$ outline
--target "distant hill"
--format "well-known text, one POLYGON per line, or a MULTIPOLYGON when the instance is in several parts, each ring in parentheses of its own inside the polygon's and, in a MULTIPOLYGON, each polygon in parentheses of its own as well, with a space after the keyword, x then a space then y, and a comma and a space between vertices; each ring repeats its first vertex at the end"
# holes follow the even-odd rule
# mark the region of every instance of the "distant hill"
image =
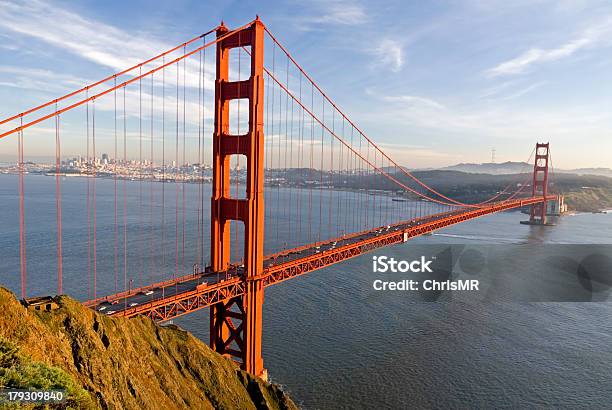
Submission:
MULTIPOLYGON (((533 166, 533 164, 522 162, 513 162, 509 161, 502 163, 484 163, 480 164, 472 163, 462 163, 442 168, 440 170, 458 171, 461 172, 479 174, 502 175, 523 173, 530 172, 533 166)), ((603 176, 612 178, 612 169, 608 168, 579 168, 575 169, 555 169, 555 172, 568 174, 583 175, 588 175, 603 176)))
POLYGON ((558 172, 565 173, 569 173, 579 175, 590 175, 603 176, 607 177, 612 178, 612 169, 608 168, 577 168, 579 169, 567 170, 558 170, 558 172))
POLYGON ((440 168, 442 170, 456 171, 468 173, 477 173, 495 175, 516 174, 529 172, 534 165, 524 162, 508 162, 500 163, 484 163, 480 164, 472 163, 461 163, 456 165, 440 168))
MULTIPOLYGON (((531 193, 532 165, 524 163, 507 163, 503 164, 461 164, 456 167, 471 168, 474 172, 447 169, 439 170, 412 170, 410 174, 443 195, 465 203, 475 203, 489 199, 502 191, 513 192, 525 183, 525 193, 531 193), (507 173, 513 168, 519 168, 522 172, 507 173)), ((416 199, 413 195, 407 194, 401 186, 417 188, 415 181, 409 176, 394 168, 387 167, 384 171, 394 179, 380 177, 379 173, 357 172, 340 174, 333 172, 305 168, 281 170, 268 170, 266 174, 269 186, 290 186, 308 189, 317 188, 334 188, 354 191, 367 190, 382 190, 409 198, 416 199)), ((581 175, 569 172, 556 172, 550 177, 549 186, 552 192, 560 192, 564 194, 570 210, 588 212, 612 209, 612 178, 588 173, 581 175)), ((424 190, 418 188, 420 193, 424 190)))

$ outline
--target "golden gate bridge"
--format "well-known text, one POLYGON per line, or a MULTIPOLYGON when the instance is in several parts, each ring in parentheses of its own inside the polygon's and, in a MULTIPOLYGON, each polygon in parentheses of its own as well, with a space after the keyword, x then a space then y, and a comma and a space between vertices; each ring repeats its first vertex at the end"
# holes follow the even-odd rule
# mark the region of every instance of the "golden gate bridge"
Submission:
POLYGON ((533 170, 484 201, 469 203, 456 200, 425 183, 380 148, 329 97, 259 19, 231 31, 224 24, 145 61, 61 97, 0 121, 0 140, 17 154, 16 162, 19 220, 19 260, 21 296, 28 296, 28 263, 28 246, 26 201, 36 200, 26 195, 27 145, 51 152, 56 161, 46 173, 55 179, 55 248, 55 261, 58 295, 65 292, 64 270, 68 259, 80 267, 71 289, 87 287, 86 306, 111 316, 147 316, 156 321, 165 321, 204 308, 210 308, 210 347, 232 358, 251 374, 265 376, 261 347, 264 288, 384 247, 398 244, 445 227, 506 210, 530 207, 530 224, 547 224, 546 202, 557 198, 548 192, 549 144, 536 144, 533 170), (72 231, 63 229, 63 221, 73 216, 62 213, 62 186, 69 167, 72 174, 87 177, 82 185, 87 229, 84 258, 64 252, 62 239, 72 231), (113 179, 112 218, 100 222, 100 200, 95 181, 101 177, 113 179), (62 159, 71 143, 86 152, 85 157, 69 165, 62 159), (98 259, 100 246, 109 247, 112 261, 98 259), (196 184, 195 201, 185 193, 196 184), (99 156, 103 150, 114 153, 102 162, 99 156), (206 159, 210 160, 213 176, 207 177, 206 159), (212 134, 212 149, 208 151, 206 134, 212 134), (211 182, 210 200, 203 184, 211 182), (174 257, 165 257, 168 248, 174 248, 174 257))

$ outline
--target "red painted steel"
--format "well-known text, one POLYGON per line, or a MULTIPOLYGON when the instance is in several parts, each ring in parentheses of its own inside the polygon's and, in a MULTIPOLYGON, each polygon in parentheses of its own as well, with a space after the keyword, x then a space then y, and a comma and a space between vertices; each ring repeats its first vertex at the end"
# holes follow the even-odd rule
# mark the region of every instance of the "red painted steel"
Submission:
MULTIPOLYGON (((537 143, 536 146, 535 159, 532 184, 532 197, 540 196, 545 197, 548 195, 548 181, 549 159, 549 143, 537 143)), ((530 218, 530 223, 534 224, 545 225, 547 222, 546 201, 536 204, 531 207, 530 218)))
MULTIPOLYGON (((272 264, 279 256, 265 258, 266 266, 258 279, 267 287, 329 266, 383 247, 395 245, 416 237, 456 224, 499 212, 534 205, 556 197, 548 196, 498 202, 482 209, 450 212, 434 215, 428 218, 422 218, 421 222, 411 226, 415 221, 401 222, 391 227, 388 232, 371 237, 360 239, 358 237, 383 231, 387 228, 381 227, 336 239, 350 242, 352 238, 358 240, 331 250, 313 254, 277 264, 272 264)), ((120 311, 112 315, 129 317, 144 315, 159 321, 163 321, 222 302, 227 306, 235 303, 231 300, 243 296, 246 292, 245 282, 236 269, 229 278, 213 284, 199 285, 200 280, 211 275, 201 274, 193 276, 194 289, 181 293, 152 301, 134 308, 120 311)), ((107 302, 125 299, 124 293, 102 299, 107 302)), ((303 247, 285 252, 285 255, 306 251, 303 247)), ((163 286, 172 288, 173 284, 147 287, 153 289, 163 286)), ((91 303, 87 306, 94 306, 100 303, 91 303)), ((335 240, 325 241, 329 243, 335 240)))
POLYGON ((97 305, 104 302, 111 302, 117 300, 121 300, 134 295, 156 288, 161 288, 173 286, 182 283, 199 278, 206 273, 201 273, 197 274, 191 274, 163 281, 117 293, 118 294, 109 295, 87 301, 83 303, 85 306, 90 307, 97 305))
POLYGON ((245 291, 242 295, 220 301, 211 306, 210 323, 210 336, 211 346, 215 351, 232 357, 241 363, 242 368, 252 374, 265 377, 265 371, 261 352, 262 312, 264 289, 260 276, 263 271, 264 217, 264 153, 263 108, 264 87, 263 78, 264 26, 257 18, 249 27, 230 31, 222 24, 217 31, 217 37, 224 37, 217 45, 217 64, 215 94, 215 126, 213 138, 213 188, 211 208, 211 256, 213 272, 224 272, 230 267, 230 221, 241 221, 244 225, 244 271, 242 275, 245 291), (247 160, 246 199, 232 198, 230 191, 230 155, 244 155, 247 160), (248 80, 229 82, 229 53, 232 48, 250 47, 251 72, 248 80), (230 135, 230 100, 247 99, 249 106, 249 129, 246 135, 230 135))
POLYGON ((140 315, 149 317, 157 321, 164 321, 210 306, 244 295, 245 291, 245 283, 241 278, 237 277, 226 280, 222 280, 212 285, 197 287, 193 290, 176 294, 148 302, 135 307, 129 308, 114 314, 114 316, 120 316, 131 317, 140 315))

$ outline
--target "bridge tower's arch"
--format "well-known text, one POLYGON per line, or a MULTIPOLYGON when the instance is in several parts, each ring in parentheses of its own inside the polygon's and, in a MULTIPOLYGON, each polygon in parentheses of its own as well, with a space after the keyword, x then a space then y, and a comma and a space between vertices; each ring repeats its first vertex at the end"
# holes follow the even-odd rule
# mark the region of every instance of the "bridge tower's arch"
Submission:
MULTIPOLYGON (((532 185, 532 197, 542 196, 546 198, 548 194, 548 180, 549 158, 549 143, 537 143, 536 146, 532 185)), ((532 205, 530 215, 530 224, 536 224, 543 225, 547 223, 547 202, 545 199, 544 201, 534 205, 532 205)))
POLYGON ((213 271, 220 272, 227 270, 230 264, 230 221, 241 221, 244 225, 244 269, 243 278, 245 289, 244 295, 220 302, 210 307, 210 344, 215 351, 233 358, 240 363, 242 368, 252 374, 265 377, 261 348, 262 322, 262 307, 264 299, 264 291, 261 275, 263 271, 264 219, 264 147, 263 114, 264 80, 263 76, 264 48, 264 26, 257 18, 252 24, 245 28, 231 32, 222 24, 217 31, 217 37, 225 36, 217 45, 216 59, 215 116, 213 143, 213 170, 211 214, 211 263, 213 271), (246 197, 242 199, 232 198, 230 192, 230 159, 231 155, 244 155, 247 161, 246 197), (250 48, 251 62, 250 78, 242 81, 229 81, 229 61, 230 49, 239 47, 250 48), (248 99, 249 124, 248 133, 241 135, 231 135, 230 130, 230 100, 248 99))

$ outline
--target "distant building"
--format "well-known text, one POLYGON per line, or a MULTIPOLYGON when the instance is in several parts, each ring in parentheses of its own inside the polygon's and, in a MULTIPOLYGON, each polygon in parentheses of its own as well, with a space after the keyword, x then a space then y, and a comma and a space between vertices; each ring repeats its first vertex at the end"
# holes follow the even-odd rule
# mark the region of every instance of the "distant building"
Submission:
POLYGON ((57 309, 59 306, 51 296, 45 296, 43 297, 37 297, 24 299, 22 302, 25 307, 29 310, 43 310, 48 311, 57 309))
POLYGON ((108 154, 104 153, 102 155, 102 163, 106 165, 108 165, 109 161, 109 159, 108 154))

